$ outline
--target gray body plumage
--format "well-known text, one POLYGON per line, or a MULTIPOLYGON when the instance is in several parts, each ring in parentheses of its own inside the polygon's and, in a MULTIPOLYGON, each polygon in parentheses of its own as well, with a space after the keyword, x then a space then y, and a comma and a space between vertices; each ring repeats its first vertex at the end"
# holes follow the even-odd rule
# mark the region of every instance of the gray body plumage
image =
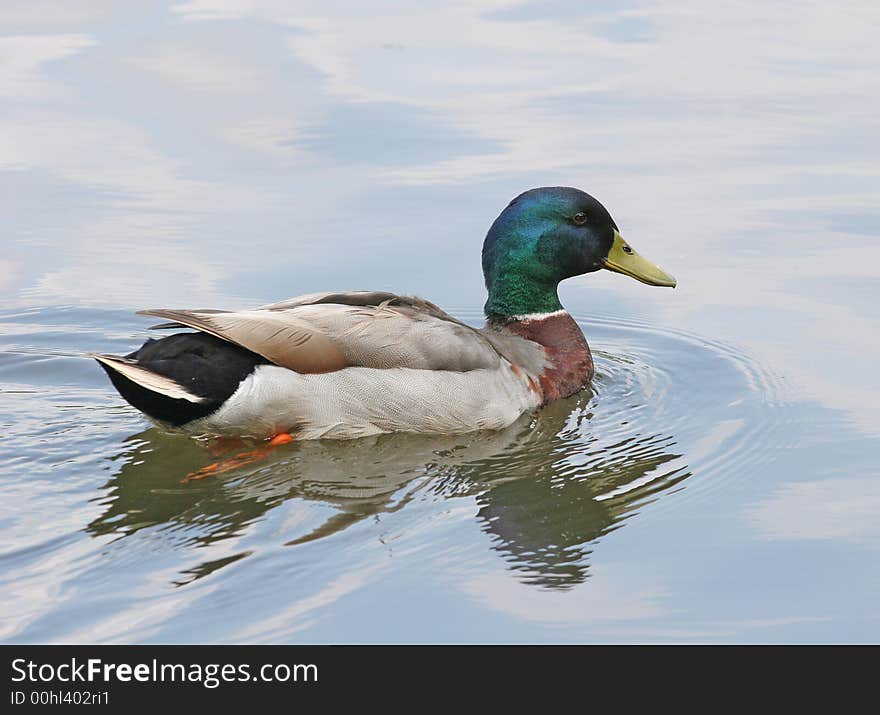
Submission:
POLYGON ((542 403, 535 386, 546 364, 543 347, 496 327, 472 328, 425 300, 381 292, 349 292, 307 295, 245 311, 143 310, 143 314, 171 320, 155 328, 190 327, 232 342, 266 358, 271 364, 258 366, 216 412, 183 426, 190 434, 231 434, 264 437, 288 430, 301 438, 351 438, 386 432, 452 433, 505 427, 542 403))

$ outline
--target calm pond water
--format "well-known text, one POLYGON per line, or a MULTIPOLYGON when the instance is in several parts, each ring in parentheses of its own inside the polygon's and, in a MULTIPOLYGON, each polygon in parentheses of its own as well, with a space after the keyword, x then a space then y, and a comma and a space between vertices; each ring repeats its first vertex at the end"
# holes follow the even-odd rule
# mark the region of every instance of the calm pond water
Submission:
POLYGON ((12 642, 880 642, 880 316, 880 53, 877 3, 768 3, 602 2, 312 3, 190 1, 178 4, 7 2, 0 7, 0 217, 0 640, 12 642), (486 229, 512 196, 540 185, 573 185, 592 192, 608 207, 629 242, 678 277, 676 291, 655 289, 604 271, 564 283, 561 299, 582 325, 597 358, 594 389, 523 418, 505 431, 445 437, 394 435, 343 443, 303 442, 277 447, 266 460, 209 479, 183 482, 185 475, 215 460, 204 444, 159 431, 123 402, 86 351, 127 353, 145 339, 150 321, 132 313, 146 307, 241 307, 325 289, 386 289, 423 295, 476 326, 484 298, 478 253, 486 229))

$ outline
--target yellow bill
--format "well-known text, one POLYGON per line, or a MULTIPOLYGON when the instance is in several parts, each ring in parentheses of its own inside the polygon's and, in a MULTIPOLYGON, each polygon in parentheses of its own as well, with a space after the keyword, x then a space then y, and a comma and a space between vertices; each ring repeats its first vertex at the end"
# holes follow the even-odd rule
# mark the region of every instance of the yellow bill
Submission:
POLYGON ((676 281, 674 277, 664 271, 659 267, 646 259, 632 249, 619 233, 615 229, 613 243, 608 255, 604 260, 604 268, 627 275, 649 285, 671 287, 676 287, 676 281))

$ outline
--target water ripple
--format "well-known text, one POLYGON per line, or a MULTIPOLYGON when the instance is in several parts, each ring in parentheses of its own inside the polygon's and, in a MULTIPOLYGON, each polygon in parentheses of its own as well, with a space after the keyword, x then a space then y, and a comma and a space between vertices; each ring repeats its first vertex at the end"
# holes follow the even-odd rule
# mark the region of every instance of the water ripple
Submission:
MULTIPOLYGON (((132 427, 143 424, 85 360, 73 359, 85 335, 100 334, 101 315, 79 314, 65 309, 44 316, 71 340, 52 339, 45 354, 25 336, 39 334, 40 314, 4 316, 11 326, 0 360, 0 373, 20 381, 5 385, 17 450, 7 454, 7 467, 29 463, 28 484, 47 484, 65 474, 50 495, 14 479, 4 486, 5 496, 22 500, 27 514, 54 499, 72 505, 69 517, 97 541, 94 551, 62 539, 52 561, 61 565, 52 576, 74 585, 89 581, 112 589, 108 563, 119 569, 147 568, 146 578, 177 588, 192 588, 203 579, 231 578, 246 563, 273 562, 277 547, 296 549, 309 568, 324 568, 303 550, 319 544, 325 560, 329 544, 345 539, 347 559, 370 559, 372 541, 362 539, 376 530, 382 544, 406 544, 410 553, 436 547, 437 532, 451 519, 463 530, 475 520, 492 550, 518 580, 541 589, 568 590, 585 581, 599 543, 634 517, 661 519, 689 510, 716 511, 716 490, 750 478, 789 440, 792 410, 785 408, 784 388, 779 377, 736 347, 682 331, 661 329, 633 321, 577 316, 593 349, 597 372, 591 389, 524 417, 503 431, 444 436, 389 435, 348 442, 322 441, 290 444, 263 460, 209 480, 182 484, 184 475, 216 459, 204 444, 152 428, 133 434, 132 427)), ((105 332, 98 342, 128 345, 132 338, 105 332)), ((477 312, 454 311, 475 325, 481 321, 477 312)), ((33 532, 50 549, 53 545, 40 527, 33 532)), ((30 571, 27 579, 37 582, 47 577, 42 571, 30 571)), ((11 546, 27 554, 28 539, 11 546)), ((24 557, 9 556, 25 568, 24 557)))

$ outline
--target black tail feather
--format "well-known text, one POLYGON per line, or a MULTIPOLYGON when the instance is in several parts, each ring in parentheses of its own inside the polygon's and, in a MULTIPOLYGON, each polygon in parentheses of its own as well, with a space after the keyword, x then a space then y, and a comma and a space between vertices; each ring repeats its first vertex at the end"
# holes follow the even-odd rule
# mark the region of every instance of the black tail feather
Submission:
POLYGON ((98 360, 119 392, 130 404, 154 419, 176 426, 180 426, 213 413, 236 391, 242 380, 252 373, 257 365, 268 363, 261 356, 228 342, 203 333, 180 333, 156 340, 152 339, 125 357, 140 367, 172 380, 188 393, 202 399, 195 401, 175 398, 140 384, 113 367, 113 362, 98 360))

